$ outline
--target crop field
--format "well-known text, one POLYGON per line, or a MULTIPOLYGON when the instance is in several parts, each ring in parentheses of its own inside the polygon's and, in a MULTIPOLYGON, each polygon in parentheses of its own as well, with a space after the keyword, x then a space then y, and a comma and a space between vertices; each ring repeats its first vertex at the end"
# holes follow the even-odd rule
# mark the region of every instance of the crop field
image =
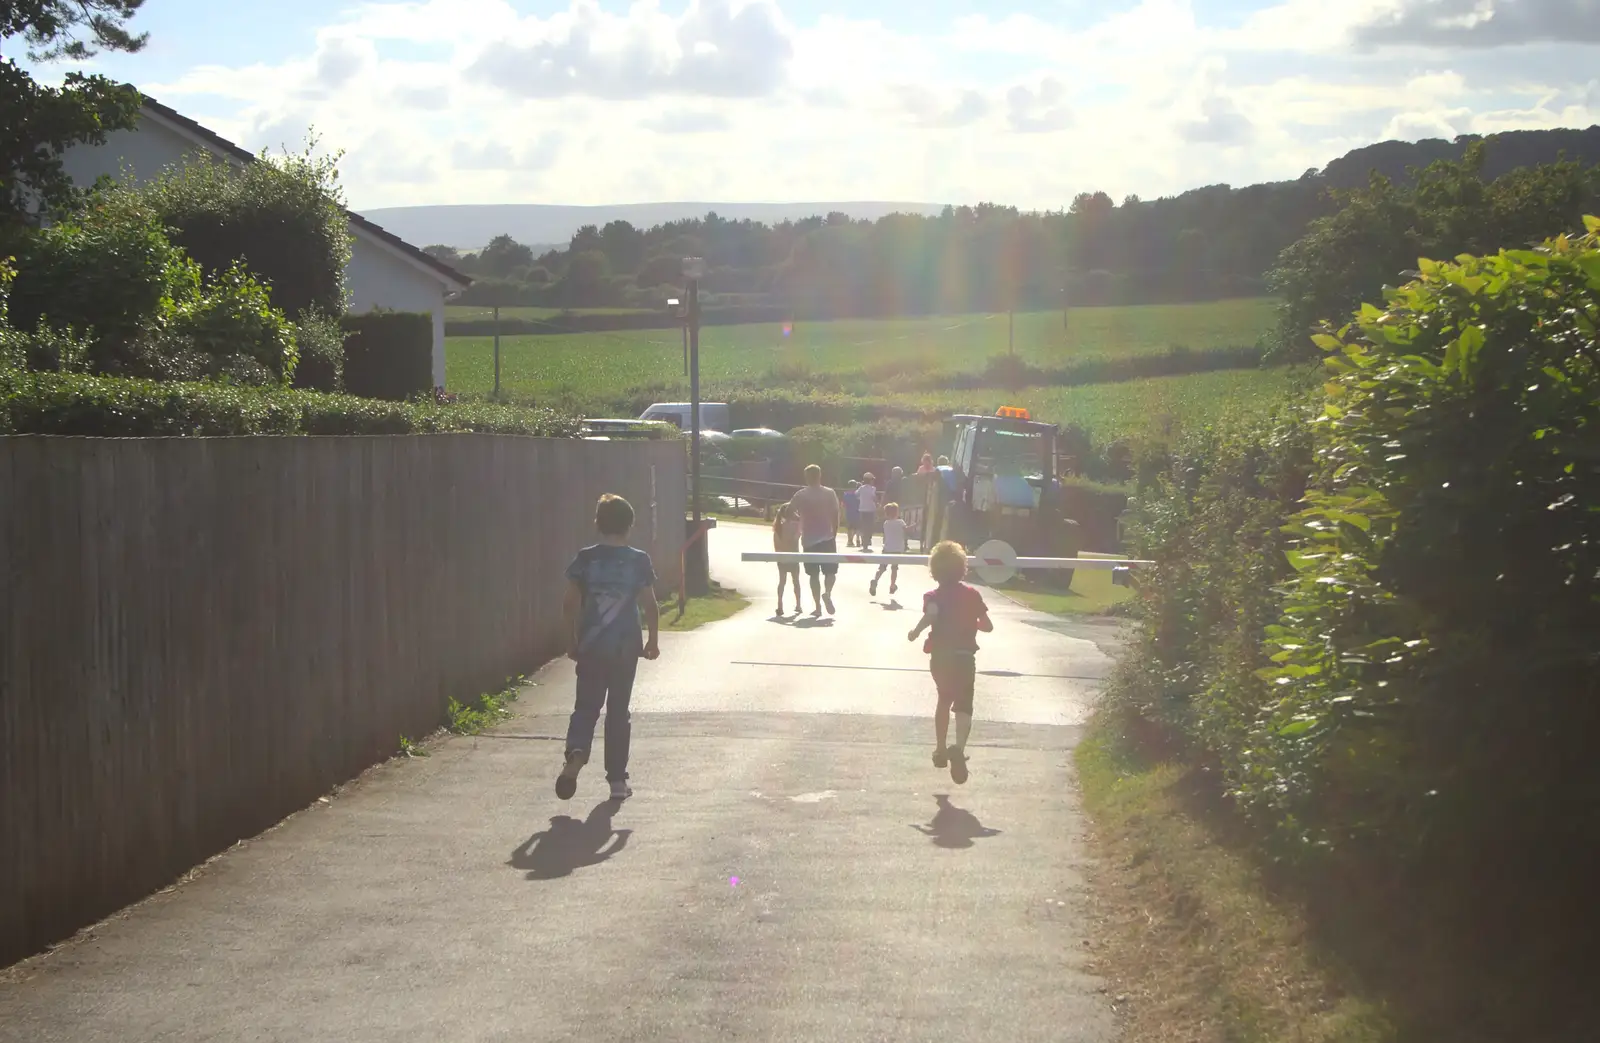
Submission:
MULTIPOLYGON (((549 319, 561 313, 563 309, 547 307, 519 306, 508 306, 499 309, 500 318, 504 320, 517 319, 526 320, 549 319)), ((446 321, 457 320, 488 320, 494 318, 495 313, 493 307, 462 305, 446 305, 446 321)), ((574 314, 631 314, 649 310, 621 307, 608 308, 574 309, 574 314)))
MULTIPOLYGON (((1003 314, 796 324, 787 334, 776 324, 707 327, 701 331, 701 375, 707 394, 736 394, 739 388, 783 388, 829 379, 842 381, 853 396, 931 415, 964 408, 991 408, 1001 400, 1030 408, 1040 419, 1076 423, 1109 437, 1161 417, 1208 418, 1230 404, 1251 409, 1281 394, 1286 377, 1273 371, 1233 370, 1070 387, 1036 387, 1017 392, 908 390, 907 378, 982 372, 991 358, 1008 352, 1008 318, 1003 314)), ((1064 328, 1061 312, 1017 313, 1013 333, 1016 356, 1039 368, 1059 368, 1079 361, 1165 353, 1178 346, 1195 351, 1253 345, 1273 324, 1275 303, 1267 298, 1193 304, 1073 309, 1064 328)), ((573 398, 592 403, 627 401, 636 389, 654 387, 674 398, 686 386, 680 330, 640 330, 501 337, 501 387, 516 398, 573 398)), ((485 393, 493 388, 493 339, 488 337, 457 337, 447 341, 447 385, 454 391, 485 393)))
POLYGON ((1102 441, 1137 434, 1173 421, 1181 426, 1208 423, 1231 413, 1263 413, 1285 397, 1301 374, 1283 369, 1229 370, 1070 387, 1035 387, 1016 392, 993 390, 933 393, 914 396, 914 404, 938 415, 967 411, 990 414, 1003 404, 1027 408, 1035 419, 1062 424, 1077 424, 1102 441))
MULTIPOLYGON (((1008 352, 1008 319, 1002 314, 797 323, 786 336, 778 323, 705 327, 700 336, 702 378, 708 381, 761 382, 807 376, 923 371, 980 372, 990 357, 1008 352)), ((1074 309, 1064 329, 1061 312, 1020 313, 1015 316, 1014 347, 1018 357, 1037 366, 1056 366, 1094 357, 1162 353, 1177 345, 1195 350, 1253 345, 1274 321, 1271 299, 1243 299, 1198 304, 1074 309)), ((522 335, 501 337, 502 385, 516 392, 538 394, 561 388, 581 388, 596 395, 683 379, 682 334, 677 330, 634 330, 555 335, 522 335)), ((454 390, 488 391, 493 385, 492 337, 457 337, 448 342, 448 385, 454 390)))

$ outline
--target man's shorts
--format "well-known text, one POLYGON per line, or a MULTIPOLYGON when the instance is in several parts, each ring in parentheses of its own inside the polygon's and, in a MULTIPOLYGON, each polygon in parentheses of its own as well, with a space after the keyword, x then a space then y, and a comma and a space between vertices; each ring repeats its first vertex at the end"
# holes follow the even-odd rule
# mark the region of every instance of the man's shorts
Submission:
MULTIPOLYGON (((838 571, 838 563, 813 563, 807 562, 805 568, 808 576, 816 577, 820 575, 835 576, 838 571)), ((805 546, 805 553, 822 553, 833 554, 838 553, 837 548, 836 537, 805 546)))
POLYGON ((936 652, 931 657, 930 667, 941 703, 949 702, 954 713, 969 715, 973 714, 973 706, 975 683, 975 656, 971 654, 936 652))

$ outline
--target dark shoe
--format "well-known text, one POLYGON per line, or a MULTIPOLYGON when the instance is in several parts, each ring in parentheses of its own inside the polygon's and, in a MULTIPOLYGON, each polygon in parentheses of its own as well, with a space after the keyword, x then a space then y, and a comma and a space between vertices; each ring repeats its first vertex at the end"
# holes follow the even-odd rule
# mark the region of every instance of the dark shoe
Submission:
POLYGON ((631 788, 626 780, 619 779, 610 781, 610 800, 619 802, 627 799, 633 795, 631 788))
POLYGON ((571 799, 575 793, 577 778, 581 770, 587 762, 587 751, 568 751, 565 764, 556 781, 556 792, 559 799, 566 800, 571 799))
POLYGON ((877 597, 877 592, 878 582, 875 578, 869 585, 869 597, 877 597))
POLYGON ((946 749, 942 747, 937 749, 933 752, 932 759, 933 765, 937 768, 945 768, 948 763, 948 754, 946 749))
POLYGON ((949 767, 952 781, 959 785, 963 784, 968 780, 969 776, 965 754, 963 749, 956 748, 949 751, 949 767))

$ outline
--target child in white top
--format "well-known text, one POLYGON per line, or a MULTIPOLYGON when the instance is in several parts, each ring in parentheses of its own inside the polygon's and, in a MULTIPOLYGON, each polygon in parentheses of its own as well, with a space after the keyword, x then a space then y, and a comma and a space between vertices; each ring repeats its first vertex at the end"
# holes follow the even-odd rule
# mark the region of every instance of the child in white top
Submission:
POLYGON ((875 485, 875 475, 866 473, 858 490, 858 507, 860 520, 861 548, 870 552, 876 525, 878 509, 878 491, 875 485))
MULTIPOLYGON (((887 554, 905 554, 908 548, 906 523, 900 518, 900 509, 898 503, 889 503, 884 506, 885 519, 882 525, 883 537, 883 552, 887 554)), ((869 587, 869 596, 876 596, 878 583, 886 570, 890 572, 891 581, 889 593, 892 595, 897 592, 898 565, 881 564, 869 587)))

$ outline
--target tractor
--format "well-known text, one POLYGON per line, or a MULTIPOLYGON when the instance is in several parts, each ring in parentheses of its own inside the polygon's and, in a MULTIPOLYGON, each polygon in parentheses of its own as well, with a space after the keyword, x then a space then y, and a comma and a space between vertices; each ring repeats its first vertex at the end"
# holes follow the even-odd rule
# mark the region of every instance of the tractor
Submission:
MULTIPOLYGON (((912 526, 925 551, 941 540, 953 539, 972 551, 990 539, 1004 540, 1022 557, 1076 557, 1079 549, 1076 522, 1064 516, 1058 461, 1060 431, 1057 425, 1033 421, 1025 409, 1004 406, 994 416, 958 415, 945 420, 944 445, 951 463, 914 478, 923 487, 905 498, 920 508, 912 526)), ((1039 581, 1063 588, 1070 586, 1074 569, 1044 569, 1039 581)))

